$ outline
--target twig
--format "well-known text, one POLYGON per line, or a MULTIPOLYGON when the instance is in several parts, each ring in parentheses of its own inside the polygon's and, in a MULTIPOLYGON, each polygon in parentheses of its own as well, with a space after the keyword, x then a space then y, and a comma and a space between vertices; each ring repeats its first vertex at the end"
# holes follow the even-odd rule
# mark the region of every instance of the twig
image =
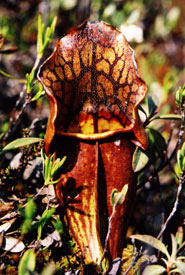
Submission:
MULTIPOLYGON (((165 161, 161 162, 161 163, 158 167, 154 172, 150 174, 148 178, 140 183, 137 188, 138 189, 142 187, 147 181, 151 181, 152 179, 156 177, 156 175, 168 164, 171 168, 170 162, 175 155, 176 152, 182 142, 183 137, 185 129, 185 103, 183 103, 181 109, 180 108, 181 116, 181 123, 179 132, 178 139, 176 143, 176 145, 173 151, 169 157, 167 157, 165 161)), ((174 169, 173 170, 174 172, 174 169)))
POLYGON ((127 269, 122 275, 127 275, 128 273, 135 264, 137 259, 139 255, 138 255, 136 246, 135 245, 135 241, 133 238, 132 240, 134 248, 134 252, 132 257, 132 261, 130 265, 127 269))
POLYGON ((108 251, 108 243, 112 227, 112 221, 116 211, 116 205, 117 204, 113 205, 112 212, 111 216, 108 218, 108 230, 105 241, 105 245, 102 256, 99 263, 100 267, 102 266, 102 262, 105 257, 105 256, 108 251))
MULTIPOLYGON (((184 172, 182 172, 179 179, 179 185, 177 191, 176 200, 175 200, 173 208, 166 221, 162 227, 160 232, 159 233, 157 237, 158 239, 161 237, 165 230, 170 220, 174 215, 177 210, 177 206, 178 207, 180 193, 182 189, 182 186, 185 180, 184 177, 185 176, 184 172)), ((181 125, 177 142, 175 147, 171 155, 168 159, 169 162, 172 159, 180 145, 181 144, 184 133, 185 125, 185 102, 183 102, 181 106, 181 125)))
POLYGON ((1 257, 5 257, 7 254, 9 252, 17 246, 24 238, 24 236, 21 236, 13 246, 8 250, 4 252, 1 256, 1 257))
MULTIPOLYGON (((0 221, 6 220, 14 217, 19 213, 19 210, 16 210, 12 212, 7 214, 7 215, 4 216, 0 218, 0 221)), ((32 198, 33 201, 36 200, 36 199, 40 194, 44 188, 45 186, 44 184, 39 190, 32 198)), ((28 202, 27 202, 21 207, 23 208, 27 206, 28 202)))
MULTIPOLYGON (((24 85, 24 86, 17 101, 16 102, 14 109, 15 111, 17 110, 19 105, 23 99, 25 95, 26 95, 26 98, 24 103, 23 104, 21 109, 18 113, 15 118, 10 118, 10 125, 8 130, 5 135, 4 134, 3 140, 6 140, 11 132, 15 127, 19 121, 19 120, 28 104, 31 102, 31 98, 30 95, 26 94, 26 90, 26 85, 24 85)), ((40 57, 39 59, 37 55, 37 57, 34 63, 32 70, 34 70, 36 71, 38 67, 40 62, 40 57)))
POLYGON ((163 234, 169 222, 174 215, 177 210, 177 208, 178 206, 180 193, 182 189, 182 186, 185 180, 184 178, 185 176, 184 171, 180 176, 179 181, 179 185, 177 191, 176 200, 175 200, 173 208, 171 212, 166 220, 166 221, 162 227, 160 232, 159 233, 157 237, 157 239, 161 239, 160 238, 163 234))
POLYGON ((181 124, 180 128, 177 142, 175 147, 173 151, 168 159, 169 162, 174 156, 176 152, 182 141, 183 135, 184 135, 185 125, 185 106, 182 105, 181 110, 180 108, 181 116, 181 124))

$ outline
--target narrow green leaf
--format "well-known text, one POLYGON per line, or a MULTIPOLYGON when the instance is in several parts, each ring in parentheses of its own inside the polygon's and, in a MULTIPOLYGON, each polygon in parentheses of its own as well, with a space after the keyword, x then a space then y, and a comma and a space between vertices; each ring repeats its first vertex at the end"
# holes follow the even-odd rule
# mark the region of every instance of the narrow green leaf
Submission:
POLYGON ((113 207, 115 202, 114 198, 116 193, 118 193, 118 190, 117 189, 113 189, 113 190, 110 197, 111 204, 113 207))
POLYGON ((180 106, 184 103, 183 102, 185 95, 185 83, 183 87, 179 87, 177 91, 176 92, 176 104, 178 107, 182 107, 180 106))
POLYGON ((147 114, 145 110, 142 106, 141 103, 138 107, 138 109, 144 113, 147 118, 147 114))
POLYGON ((184 142, 180 150, 178 150, 177 155, 177 162, 179 166, 182 171, 185 171, 185 142, 184 142))
POLYGON ((39 90, 31 100, 32 101, 36 101, 45 94, 45 92, 42 88, 42 90, 39 90))
POLYGON ((53 36, 55 29, 57 21, 57 17, 56 15, 53 19, 53 20, 51 24, 51 34, 49 35, 53 36))
POLYGON ((176 235, 175 237, 178 245, 180 247, 183 242, 183 234, 184 236, 183 227, 181 226, 179 226, 177 230, 176 235))
POLYGON ((32 69, 30 75, 30 82, 32 85, 35 75, 35 71, 36 70, 32 69))
POLYGON ((50 31, 51 33, 50 27, 47 27, 44 37, 44 41, 43 48, 44 50, 46 48, 50 41, 50 31))
POLYGON ((25 235, 26 234, 30 231, 32 224, 32 222, 36 212, 36 206, 33 200, 29 200, 25 208, 24 209, 20 209, 20 211, 24 217, 24 219, 23 223, 21 227, 21 235, 25 235))
POLYGON ((64 163, 66 159, 66 156, 64 156, 61 161, 59 158, 56 160, 57 162, 54 166, 54 168, 53 175, 57 173, 60 168, 61 168, 64 163))
POLYGON ((162 115, 154 117, 152 120, 160 119, 171 120, 181 120, 181 115, 175 114, 165 114, 167 115, 162 115))
POLYGON ((148 162, 149 160, 149 158, 140 147, 137 147, 134 153, 132 161, 132 167, 134 172, 138 172, 144 168, 148 162))
POLYGON ((137 235, 132 235, 129 237, 146 243, 147 243, 147 244, 152 246, 163 253, 168 257, 166 258, 170 258, 170 256, 165 246, 161 241, 154 237, 149 235, 143 235, 135 234, 137 235))
POLYGON ((21 259, 18 267, 18 275, 30 275, 30 273, 34 272, 36 263, 36 257, 34 251, 32 249, 28 249, 24 254, 21 259))
POLYGON ((174 258, 176 257, 177 251, 177 242, 174 235, 172 234, 171 234, 172 248, 171 257, 174 258))
POLYGON ((45 183, 46 187, 48 185, 54 185, 58 183, 61 179, 60 178, 58 179, 53 181, 51 180, 47 180, 45 183))
POLYGON ((33 137, 28 138, 30 137, 26 138, 20 138, 13 141, 8 144, 4 147, 0 153, 0 155, 6 152, 7 151, 16 149, 22 147, 36 143, 44 141, 42 140, 44 139, 33 137))
POLYGON ((29 93, 30 89, 30 76, 27 72, 26 77, 26 89, 29 93))
POLYGON ((44 26, 42 22, 42 17, 40 12, 39 11, 38 18, 38 27, 37 42, 37 48, 38 58, 41 58, 43 54, 43 40, 44 26))
POLYGON ((30 219, 34 220, 33 219, 35 215, 36 210, 36 206, 33 200, 31 199, 30 199, 27 204, 25 208, 24 214, 25 212, 25 218, 30 219))
POLYGON ((52 223, 54 226, 55 230, 57 230, 59 234, 63 234, 64 232, 64 227, 62 222, 59 217, 58 219, 55 220, 57 221, 52 221, 52 223))
POLYGON ((149 138, 151 142, 151 146, 152 144, 155 151, 156 151, 158 155, 161 159, 162 160, 166 159, 165 158, 166 147, 166 143, 164 137, 159 133, 160 132, 156 130, 151 128, 146 129, 150 132, 148 132, 149 134, 149 138))
POLYGON ((151 117, 155 112, 157 108, 157 106, 154 100, 150 94, 148 97, 148 108, 149 116, 151 117))
POLYGON ((43 213, 39 221, 38 222, 38 233, 37 240, 39 240, 41 238, 42 230, 48 220, 51 218, 55 211, 55 208, 51 208, 48 210, 46 209, 43 213))
POLYGON ((159 275, 163 274, 166 270, 163 266, 159 265, 149 265, 151 266, 147 266, 143 272, 142 275, 159 275))

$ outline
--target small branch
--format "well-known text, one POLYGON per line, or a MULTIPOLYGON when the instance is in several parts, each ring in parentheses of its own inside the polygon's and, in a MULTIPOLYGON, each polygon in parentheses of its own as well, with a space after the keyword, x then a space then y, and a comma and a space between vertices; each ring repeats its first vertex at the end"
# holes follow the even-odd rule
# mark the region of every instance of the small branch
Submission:
POLYGON ((127 275, 128 273, 136 263, 137 260, 139 256, 137 252, 137 249, 135 245, 135 241, 133 238, 132 242, 133 240, 134 252, 132 257, 132 261, 130 265, 127 269, 122 275, 127 275))
POLYGON ((151 173, 147 179, 143 181, 138 185, 137 189, 141 188, 147 181, 151 181, 154 177, 155 178, 158 173, 167 165, 169 165, 170 169, 175 173, 174 169, 171 169, 171 167, 170 162, 175 155, 177 151, 178 148, 182 142, 183 137, 185 129, 185 103, 183 103, 181 109, 181 124, 179 132, 178 139, 176 143, 176 145, 173 151, 169 157, 167 157, 165 161, 161 162, 161 163, 158 167, 153 173, 151 173))
MULTIPOLYGON (((13 218, 14 217, 19 213, 19 210, 16 210, 12 212, 7 214, 7 215, 4 216, 0 218, 0 222, 1 221, 13 218)), ((31 198, 33 201, 36 200, 36 199, 40 194, 44 188, 45 186, 44 184, 35 195, 31 198)), ((23 208, 27 206, 28 202, 27 202, 21 207, 23 208)))
MULTIPOLYGON (((24 86, 17 101, 16 100, 15 109, 14 107, 15 111, 16 111, 19 105, 24 98, 24 96, 26 97, 25 102, 23 104, 21 109, 18 113, 15 118, 10 118, 10 125, 8 130, 5 135, 4 134, 3 140, 6 140, 11 132, 15 127, 19 121, 19 120, 28 104, 30 103, 31 99, 30 95, 26 94, 26 85, 24 85, 24 86)), ((38 55, 34 63, 32 70, 34 70, 36 71, 38 67, 40 62, 40 57, 39 59, 38 55)), ((25 80, 24 83, 26 82, 25 80)))
POLYGON ((25 236, 20 236, 16 243, 9 249, 2 254, 1 257, 5 257, 10 251, 11 253, 11 250, 15 248, 19 243, 23 241, 24 237, 25 236))
POLYGON ((112 209, 112 213, 108 220, 109 221, 108 224, 108 230, 105 241, 105 245, 103 253, 99 263, 100 267, 102 266, 102 262, 105 257, 105 256, 108 251, 108 243, 112 227, 112 221, 116 212, 116 205, 114 205, 112 209))
POLYGON ((176 152, 182 141, 183 135, 184 135, 185 125, 185 106, 182 105, 180 112, 181 112, 181 125, 180 127, 178 139, 175 147, 172 153, 171 152, 171 156, 168 159, 169 162, 174 156, 176 152))
POLYGON ((176 200, 175 200, 173 208, 171 212, 166 220, 166 221, 162 227, 162 228, 157 237, 157 239, 160 239, 164 232, 169 222, 174 215, 177 210, 177 209, 179 202, 179 198, 182 188, 183 182, 184 184, 185 178, 184 180, 185 174, 183 173, 182 173, 179 180, 179 185, 177 191, 176 200))

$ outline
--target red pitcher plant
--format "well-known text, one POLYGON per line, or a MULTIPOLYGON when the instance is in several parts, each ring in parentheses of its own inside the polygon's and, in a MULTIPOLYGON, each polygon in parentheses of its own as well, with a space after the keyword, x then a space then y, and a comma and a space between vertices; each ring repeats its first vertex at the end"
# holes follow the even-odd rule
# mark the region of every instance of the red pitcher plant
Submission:
POLYGON ((105 22, 86 22, 71 30, 68 34, 58 41, 54 50, 50 57, 41 65, 38 76, 45 90, 50 103, 50 116, 45 137, 45 150, 46 154, 56 153, 56 157, 67 157, 61 171, 60 181, 56 187, 56 194, 65 208, 69 229, 84 256, 85 263, 98 262, 102 257, 108 226, 108 219, 112 212, 111 195, 114 189, 121 191, 124 185, 129 185, 123 204, 117 206, 112 222, 112 226, 108 243, 108 258, 113 259, 121 256, 124 243, 124 238, 134 203, 136 188, 136 176, 132 169, 132 158, 136 145, 146 149, 147 145, 147 139, 141 122, 138 115, 138 106, 145 96, 147 90, 145 82, 138 75, 133 51, 120 31, 105 22))

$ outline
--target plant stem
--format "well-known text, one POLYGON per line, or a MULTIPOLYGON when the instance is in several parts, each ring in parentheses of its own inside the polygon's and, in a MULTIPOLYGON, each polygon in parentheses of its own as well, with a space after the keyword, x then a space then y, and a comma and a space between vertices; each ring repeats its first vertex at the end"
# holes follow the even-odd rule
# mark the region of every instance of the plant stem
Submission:
POLYGON ((185 173, 183 172, 182 172, 179 179, 179 185, 177 191, 176 200, 175 200, 173 208, 171 212, 166 220, 166 221, 162 227, 160 232, 159 233, 157 237, 157 239, 161 239, 160 238, 163 234, 169 222, 174 215, 177 210, 178 205, 179 201, 179 197, 182 189, 182 185, 184 184, 185 180, 185 173))
POLYGON ((108 219, 108 229, 105 241, 105 245, 102 256, 99 263, 100 267, 102 266, 102 262, 105 257, 105 256, 108 251, 108 243, 112 227, 112 221, 114 217, 116 210, 116 205, 113 205, 112 212, 111 216, 108 219))
MULTIPOLYGON (((24 85, 24 86, 17 101, 16 102, 15 107, 15 111, 17 110, 20 103, 24 97, 25 95, 25 102, 23 104, 21 109, 13 120, 13 118, 10 118, 10 125, 8 130, 5 135, 4 134, 3 140, 6 140, 9 136, 11 132, 17 125, 21 116, 22 116, 23 112, 27 106, 31 101, 31 97, 27 94, 26 93, 26 85, 24 85)), ((37 56, 34 63, 32 70, 37 70, 38 67, 40 62, 40 58, 37 56)), ((25 81, 24 82, 25 84, 25 81)))

